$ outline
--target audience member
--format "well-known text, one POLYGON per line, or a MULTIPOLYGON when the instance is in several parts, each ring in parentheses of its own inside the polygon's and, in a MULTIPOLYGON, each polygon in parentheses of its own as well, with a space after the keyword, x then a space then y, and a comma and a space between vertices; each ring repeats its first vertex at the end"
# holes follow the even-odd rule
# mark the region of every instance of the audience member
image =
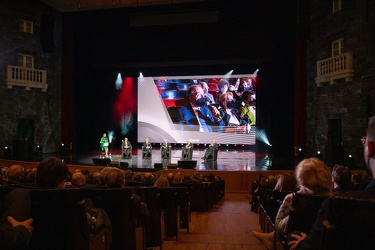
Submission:
POLYGON ((295 177, 293 174, 283 173, 278 179, 276 184, 274 188, 274 190, 283 191, 293 192, 296 191, 297 185, 295 177))
POLYGON ((191 181, 196 183, 200 183, 202 181, 202 177, 200 173, 198 172, 194 172, 191 177, 191 181))
MULTIPOLYGON (((308 158, 301 161, 297 166, 295 170, 295 175, 297 183, 298 189, 299 189, 298 193, 301 193, 315 195, 321 195, 328 196, 332 194, 331 174, 330 170, 323 162, 316 158, 308 158)), ((289 213, 292 204, 293 194, 291 193, 286 196, 277 213, 275 222, 277 231, 285 235, 289 234, 287 226, 288 225, 289 213)), ((268 249, 273 249, 274 232, 266 233, 262 233, 253 231, 255 237, 259 239, 268 249)))
POLYGON ((182 176, 180 174, 176 174, 173 179, 173 183, 182 183, 182 176))
POLYGON ((221 121, 219 116, 220 112, 215 106, 208 106, 205 99, 203 90, 200 85, 192 85, 187 89, 188 106, 186 106, 179 108, 179 118, 180 130, 185 130, 205 132, 212 132, 213 130, 212 126, 219 126, 221 121))
MULTIPOLYGON (((36 183, 39 188, 48 189, 61 189, 65 188, 65 184, 69 174, 70 174, 68 169, 65 163, 60 159, 56 157, 48 157, 40 162, 37 169, 36 183)), ((101 218, 101 224, 104 224, 106 228, 108 228, 110 236, 112 231, 111 227, 111 223, 108 216, 104 210, 98 208, 90 207, 92 203, 89 199, 85 199, 86 211, 89 215, 90 211, 94 211, 97 216, 101 218)), ((91 217, 87 217, 88 223, 88 230, 95 230, 95 228, 91 228, 90 226, 92 223, 91 217)), ((79 172, 75 172, 78 173, 83 173, 79 172)))
POLYGON ((25 170, 23 166, 19 165, 13 165, 8 168, 6 178, 6 183, 9 184, 13 184, 18 185, 23 182, 23 181, 25 174, 25 170))
POLYGON ((153 183, 154 181, 154 177, 150 172, 146 172, 144 175, 144 182, 149 183, 153 183))
POLYGON ((215 102, 213 95, 208 92, 209 88, 206 82, 205 81, 201 81, 200 84, 203 90, 205 98, 206 98, 206 102, 209 104, 214 104, 215 102))
POLYGON ((79 188, 83 187, 86 183, 86 179, 82 172, 78 171, 80 172, 75 172, 72 176, 71 180, 73 187, 77 187, 79 188))
POLYGON ((221 95, 226 93, 228 91, 229 87, 229 81, 225 79, 221 79, 218 84, 219 90, 219 92, 217 98, 217 103, 221 95))
POLYGON ((114 168, 110 170, 109 170, 106 175, 105 178, 106 187, 111 188, 124 188, 126 185, 125 176, 123 172, 118 169, 114 168))
POLYGON ((171 172, 167 174, 167 178, 170 183, 173 182, 174 177, 174 173, 171 172))
POLYGON ((115 168, 113 167, 104 167, 100 172, 100 181, 98 185, 101 186, 106 186, 105 177, 108 172, 113 169, 115 168))
POLYGON ((333 190, 335 192, 346 192, 350 191, 352 174, 351 173, 350 168, 339 165, 335 165, 332 170, 332 174, 333 190))
POLYGON ((28 190, 22 188, 18 188, 11 191, 4 196, 1 207, 0 214, 0 249, 28 249, 27 245, 31 237, 33 229, 31 225, 33 221, 31 218, 31 199, 28 190))
POLYGON ((136 182, 141 183, 143 181, 142 176, 140 173, 136 173, 134 177, 133 176, 133 181, 136 182))
POLYGON ((232 92, 228 92, 226 93, 221 95, 219 99, 219 104, 221 108, 220 110, 220 114, 222 118, 223 122, 223 125, 226 126, 225 130, 219 130, 219 132, 246 132, 246 123, 242 120, 241 119, 239 110, 236 107, 236 103, 232 92))
POLYGON ((166 176, 162 175, 164 176, 161 176, 155 181, 154 186, 160 188, 160 189, 165 188, 170 188, 170 185, 168 180, 166 176))
POLYGON ((23 183, 27 185, 34 186, 35 184, 37 169, 38 168, 34 168, 32 169, 27 169, 25 174, 25 178, 23 179, 23 183))
POLYGON ((87 184, 99 185, 100 183, 100 172, 96 171, 94 171, 90 173, 86 181, 87 184))
MULTIPOLYGON (((324 230, 324 222, 327 218, 329 209, 329 199, 326 199, 323 203, 318 215, 317 219, 309 234, 302 232, 294 232, 290 234, 288 246, 292 250, 299 249, 297 250, 310 249, 319 249, 324 230)), ((375 198, 375 131, 375 116, 369 118, 369 120, 366 132, 366 137, 362 141, 364 149, 363 148, 364 156, 364 160, 366 163, 369 170, 372 174, 372 179, 368 184, 364 191, 352 192, 347 195, 355 197, 360 196, 365 192, 370 192, 371 196, 375 198)), ((360 229, 352 229, 355 230, 367 230, 364 228, 360 229)))
POLYGON ((36 183, 39 188, 49 189, 64 188, 69 174, 69 170, 65 163, 60 159, 56 157, 48 157, 40 162, 37 168, 36 183))

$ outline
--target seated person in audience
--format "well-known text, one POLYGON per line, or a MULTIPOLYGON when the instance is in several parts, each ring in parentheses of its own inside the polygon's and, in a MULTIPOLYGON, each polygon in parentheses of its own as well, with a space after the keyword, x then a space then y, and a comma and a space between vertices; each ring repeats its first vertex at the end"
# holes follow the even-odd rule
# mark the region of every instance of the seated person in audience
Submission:
POLYGON ((233 98, 233 94, 232 92, 228 92, 220 96, 219 102, 220 108, 221 106, 220 112, 220 116, 221 116, 223 121, 223 125, 226 126, 224 130, 218 132, 229 132, 233 133, 234 132, 245 133, 246 131, 246 123, 245 121, 241 119, 239 110, 237 109, 235 99, 233 98))
POLYGON ((213 154, 215 150, 218 150, 218 144, 217 146, 216 141, 214 138, 208 147, 205 151, 204 157, 203 157, 200 159, 206 160, 210 158, 213 158, 213 154))
POLYGON ((240 109, 240 116, 242 120, 246 122, 247 126, 247 132, 249 132, 251 128, 251 126, 256 125, 256 116, 255 97, 255 92, 248 90, 244 92, 242 96, 243 100, 243 104, 241 108, 240 109))
POLYGON ((167 178, 170 183, 172 183, 175 175, 173 175, 175 174, 171 172, 167 174, 167 178))
POLYGON ((210 181, 213 182, 218 180, 216 176, 212 173, 209 173, 208 178, 209 176, 210 181))
POLYGON ((206 82, 205 81, 201 81, 200 84, 203 90, 205 98, 206 98, 206 102, 208 102, 210 104, 215 104, 215 101, 213 95, 208 92, 209 88, 206 82))
POLYGON ((187 144, 182 147, 182 155, 181 160, 188 160, 192 158, 190 157, 192 154, 193 148, 193 144, 191 143, 191 139, 188 139, 187 142, 187 144))
POLYGON ((149 183, 153 183, 154 181, 154 176, 151 174, 153 173, 147 172, 144 174, 144 182, 149 183))
POLYGON ((33 229, 32 225, 31 225, 33 221, 31 217, 31 199, 28 190, 22 188, 18 188, 11 191, 5 195, 2 201, 0 213, 0 249, 28 249, 27 245, 31 237, 33 229))
POLYGON ((114 168, 110 170, 109 170, 106 175, 105 178, 106 187, 109 188, 125 188, 126 186, 125 176, 123 172, 118 169, 114 168))
POLYGON ((73 187, 77 187, 80 188, 86 185, 86 179, 82 172, 76 172, 72 175, 71 180, 73 187))
POLYGON ((274 190, 291 192, 295 192, 297 188, 297 185, 295 177, 293 174, 283 173, 278 179, 276 184, 274 188, 274 190))
POLYGON ((104 186, 102 187, 106 186, 105 177, 108 172, 114 168, 115 167, 105 167, 100 171, 100 175, 99 178, 100 182, 99 182, 98 186, 104 186))
POLYGON ((170 142, 169 144, 165 138, 162 144, 161 145, 161 149, 160 147, 161 152, 161 156, 163 159, 170 158, 171 149, 170 142))
MULTIPOLYGON (((316 221, 309 234, 302 232, 292 232, 287 239, 289 240, 288 245, 291 250, 315 249, 319 249, 325 228, 323 224, 328 217, 329 205, 329 199, 326 199, 322 204, 321 208, 318 214, 316 221)), ((365 137, 361 139, 363 146, 364 160, 367 164, 368 169, 372 172, 372 178, 365 189, 357 192, 352 192, 348 195, 355 197, 360 195, 364 192, 369 192, 375 198, 375 116, 369 118, 369 120, 365 137)))
MULTIPOLYGON (((67 179, 70 174, 69 170, 66 164, 60 159, 56 157, 48 157, 40 162, 37 168, 36 183, 39 188, 48 189, 64 189, 66 184, 67 179)), ((96 212, 101 214, 102 222, 109 231, 111 236, 111 223, 108 216, 104 210, 97 208, 90 207, 91 202, 90 199, 85 199, 86 211, 95 210, 96 212)), ((88 219, 88 227, 91 222, 89 217, 88 219)), ((75 173, 80 173, 79 171, 75 173)))
POLYGON ((202 175, 198 172, 194 172, 191 177, 191 182, 198 183, 200 183, 202 180, 202 175))
POLYGON ((23 179, 23 183, 26 185, 34 186, 35 185, 35 181, 37 168, 32 168, 34 169, 27 169, 25 174, 25 178, 23 179))
POLYGON ((86 180, 87 185, 88 184, 99 185, 100 183, 100 172, 96 171, 92 171, 94 172, 91 172, 86 180))
POLYGON ((173 183, 182 183, 182 178, 181 174, 176 174, 173 179, 173 183))
POLYGON ((6 180, 5 184, 10 185, 18 185, 23 182, 23 180, 25 176, 25 170, 23 166, 19 165, 12 165, 7 169, 6 180))
POLYGON ((150 142, 149 143, 149 139, 150 138, 146 137, 144 142, 143 143, 143 154, 145 155, 142 155, 146 158, 147 158, 151 157, 152 153, 152 146, 150 142))
POLYGON ((191 85, 187 91, 188 102, 189 102, 188 106, 179 108, 179 118, 180 130, 184 130, 206 132, 213 132, 213 126, 219 126, 221 121, 219 117, 220 111, 214 106, 207 106, 206 99, 202 87, 199 85, 191 85))
MULTIPOLYGON (((301 161, 297 166, 295 170, 295 176, 297 181, 297 185, 299 189, 298 193, 301 193, 315 195, 321 195, 328 196, 332 194, 331 174, 330 170, 323 162, 316 158, 308 158, 301 161)), ((288 235, 288 230, 287 226, 289 217, 288 216, 292 205, 293 193, 286 195, 286 196, 281 205, 277 214, 276 219, 276 230, 284 235, 288 235)), ((253 230, 254 235, 265 245, 267 249, 273 249, 274 232, 266 233, 261 233, 253 230)))
POLYGON ((350 169, 347 167, 342 166, 338 165, 335 165, 332 170, 332 176, 333 188, 333 192, 346 192, 350 191, 351 179, 352 177, 350 169))
POLYGON ((123 157, 126 158, 130 158, 132 153, 131 150, 132 145, 131 144, 127 137, 125 137, 122 143, 122 144, 121 148, 122 146, 123 157))
POLYGON ((168 180, 166 176, 164 175, 160 176, 156 181, 155 180, 154 187, 157 187, 161 189, 166 188, 170 188, 170 185, 168 180))

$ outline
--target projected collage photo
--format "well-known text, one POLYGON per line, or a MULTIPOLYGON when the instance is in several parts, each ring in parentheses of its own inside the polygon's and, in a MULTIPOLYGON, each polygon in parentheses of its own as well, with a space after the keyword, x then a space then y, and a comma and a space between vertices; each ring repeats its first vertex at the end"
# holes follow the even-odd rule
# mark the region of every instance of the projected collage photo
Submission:
POLYGON ((256 129, 256 98, 257 74, 247 74, 245 75, 215 76, 211 75, 195 76, 143 77, 138 79, 138 141, 142 141, 146 135, 152 142, 159 142, 165 139, 172 143, 185 143, 189 138, 193 143, 200 144, 210 143, 214 138, 218 144, 239 144, 254 145, 256 129))

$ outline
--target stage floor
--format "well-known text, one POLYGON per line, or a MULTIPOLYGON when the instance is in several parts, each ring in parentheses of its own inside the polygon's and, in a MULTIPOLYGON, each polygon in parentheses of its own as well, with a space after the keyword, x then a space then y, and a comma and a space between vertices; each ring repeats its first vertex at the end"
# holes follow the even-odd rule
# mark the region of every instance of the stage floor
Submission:
MULTIPOLYGON (((199 148, 193 150, 193 156, 192 160, 197 162, 196 167, 197 170, 213 170, 244 171, 265 170, 269 170, 272 163, 267 153, 260 153, 245 149, 219 149, 217 161, 205 161, 201 159, 204 154, 204 150, 199 148)), ((151 159, 142 159, 141 149, 133 150, 133 154, 131 159, 123 159, 122 157, 121 150, 110 150, 110 157, 111 165, 116 164, 124 166, 128 165, 131 168, 145 168, 147 169, 154 168, 155 164, 162 164, 163 168, 167 168, 169 164, 178 164, 181 158, 182 153, 181 149, 172 149, 171 159, 162 159, 161 154, 159 149, 154 149, 151 159)), ((96 151, 77 155, 71 154, 61 154, 60 157, 64 159, 65 162, 69 164, 88 165, 95 165, 92 158, 103 158, 102 151, 96 151)))

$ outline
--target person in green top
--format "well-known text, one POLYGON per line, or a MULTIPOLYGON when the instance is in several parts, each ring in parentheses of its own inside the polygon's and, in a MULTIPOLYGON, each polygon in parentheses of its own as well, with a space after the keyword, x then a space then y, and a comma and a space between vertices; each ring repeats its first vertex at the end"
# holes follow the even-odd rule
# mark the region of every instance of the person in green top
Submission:
POLYGON ((105 157, 108 158, 109 158, 108 152, 109 150, 109 143, 106 133, 103 133, 103 135, 100 141, 101 146, 101 150, 105 152, 105 157))

